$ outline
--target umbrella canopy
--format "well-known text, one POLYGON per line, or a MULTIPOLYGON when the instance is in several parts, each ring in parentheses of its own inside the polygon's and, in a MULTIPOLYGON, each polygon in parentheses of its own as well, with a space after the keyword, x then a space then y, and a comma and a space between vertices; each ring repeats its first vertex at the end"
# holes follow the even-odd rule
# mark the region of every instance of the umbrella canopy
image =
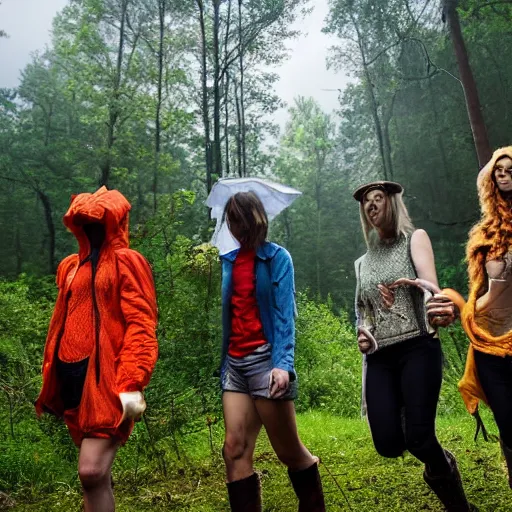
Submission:
POLYGON ((206 203, 211 209, 211 218, 217 220, 216 227, 211 242, 214 245, 218 248, 221 255, 225 254, 240 247, 239 243, 231 234, 226 223, 222 221, 223 213, 227 202, 230 197, 239 192, 252 192, 256 194, 262 202, 270 221, 276 217, 279 213, 292 204, 294 200, 302 194, 297 190, 265 179, 249 177, 251 178, 224 178, 215 183, 207 199, 206 203))

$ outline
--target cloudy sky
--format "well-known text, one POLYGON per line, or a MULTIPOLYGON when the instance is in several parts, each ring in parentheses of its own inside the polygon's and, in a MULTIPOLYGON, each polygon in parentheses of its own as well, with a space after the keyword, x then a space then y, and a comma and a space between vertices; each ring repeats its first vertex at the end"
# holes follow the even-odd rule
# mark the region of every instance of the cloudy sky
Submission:
MULTIPOLYGON (((336 41, 321 33, 324 19, 327 13, 327 0, 316 0, 314 12, 308 19, 298 25, 300 31, 306 33, 298 39, 290 42, 291 58, 276 71, 280 74, 280 80, 277 86, 277 93, 288 103, 292 103, 295 96, 313 96, 327 113, 337 108, 337 92, 323 89, 341 89, 347 84, 347 77, 342 73, 335 73, 331 70, 327 70, 325 64, 329 46, 336 41)), ((1 0, 0 11, 0 28, 9 34, 9 39, 0 39, 0 87, 14 87, 18 83, 21 69, 29 62, 31 52, 42 49, 49 43, 52 20, 56 13, 67 4, 67 0, 1 0)), ((282 126, 286 119, 286 111, 277 112, 276 119, 282 126)))

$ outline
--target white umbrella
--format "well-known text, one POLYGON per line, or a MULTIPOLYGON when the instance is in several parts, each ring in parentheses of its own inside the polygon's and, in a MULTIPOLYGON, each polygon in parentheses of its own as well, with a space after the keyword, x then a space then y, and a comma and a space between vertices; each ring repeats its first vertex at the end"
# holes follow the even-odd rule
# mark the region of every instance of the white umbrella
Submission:
POLYGON ((239 192, 252 192, 256 194, 262 202, 267 214, 269 221, 276 217, 279 213, 292 204, 294 200, 303 193, 290 187, 269 181, 265 179, 248 177, 250 178, 227 178, 221 179, 215 183, 206 201, 207 206, 211 207, 211 218, 217 220, 216 227, 212 238, 211 243, 218 248, 221 255, 226 254, 231 251, 240 247, 239 243, 231 234, 225 222, 221 222, 226 203, 230 197, 239 192))

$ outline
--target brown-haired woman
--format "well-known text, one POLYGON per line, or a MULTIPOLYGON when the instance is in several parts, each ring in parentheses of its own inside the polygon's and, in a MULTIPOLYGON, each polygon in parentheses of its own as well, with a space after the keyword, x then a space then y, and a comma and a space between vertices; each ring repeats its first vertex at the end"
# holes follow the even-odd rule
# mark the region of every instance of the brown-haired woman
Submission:
POLYGON ((294 367, 295 325, 294 273, 291 257, 284 248, 266 241, 268 222, 266 212, 259 198, 253 192, 240 192, 231 197, 226 204, 224 215, 231 233, 240 244, 240 248, 222 256, 222 281, 223 337, 221 380, 225 428, 225 439, 223 451, 227 474, 227 484, 231 510, 243 512, 262 511, 259 479, 253 468, 253 455, 258 434, 263 424, 278 458, 287 466, 292 485, 299 500, 299 511, 318 512, 326 510, 318 468, 318 458, 313 456, 301 442, 297 432, 293 399, 296 395, 296 375, 294 367))
POLYGON ((414 228, 402 198, 402 186, 395 182, 380 181, 364 185, 355 191, 354 196, 360 203, 360 216, 368 252, 355 262, 357 280, 356 305, 358 316, 358 345, 366 360, 365 393, 368 420, 375 448, 381 456, 393 458, 400 456, 407 450, 425 464, 424 479, 449 512, 466 512, 474 509, 466 500, 455 458, 451 453, 443 449, 436 436, 435 427, 436 410, 442 381, 442 350, 434 328, 450 324, 455 319, 454 304, 446 300, 439 292, 431 242, 426 232, 414 228), (425 304, 424 289, 435 292, 432 303, 425 304))
POLYGON ((502 449, 507 462, 510 488, 512 485, 512 145, 496 151, 490 161, 480 172, 477 183, 482 214, 481 220, 471 231, 467 247, 467 253, 470 289, 467 305, 460 296, 453 298, 460 307, 462 324, 471 342, 468 353, 465 373, 459 387, 468 411, 478 417, 478 404, 481 399, 491 408, 500 433, 502 449))

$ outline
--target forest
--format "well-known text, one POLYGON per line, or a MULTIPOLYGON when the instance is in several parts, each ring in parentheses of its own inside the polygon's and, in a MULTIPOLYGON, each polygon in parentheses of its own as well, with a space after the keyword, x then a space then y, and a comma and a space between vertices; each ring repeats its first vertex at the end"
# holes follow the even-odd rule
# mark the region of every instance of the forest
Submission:
MULTIPOLYGON (((475 178, 494 150, 512 141, 512 0, 329 0, 323 31, 337 40, 324 65, 350 74, 350 85, 338 90, 338 108, 326 113, 314 97, 297 97, 287 106, 275 91, 279 68, 289 57, 287 43, 301 36, 296 26, 316 8, 312 0, 72 0, 53 20, 51 45, 34 54, 15 88, 0 88, 0 509, 81 511, 80 484, 76 473, 77 453, 64 425, 48 415, 38 419, 32 406, 41 386, 40 370, 45 339, 56 296, 55 273, 60 260, 76 251, 76 240, 61 223, 72 195, 105 186, 121 191, 131 203, 130 223, 131 245, 150 261, 155 279, 159 312, 159 359, 146 395, 148 410, 114 464, 115 493, 119 511, 156 510, 228 511, 221 452, 223 427, 218 377, 221 333, 219 256, 209 242, 214 228, 204 201, 218 178, 258 176, 295 187, 304 194, 271 223, 270 238, 288 249, 294 260, 298 304, 296 364, 301 388, 296 405, 302 438, 322 460, 321 470, 329 510, 442 510, 422 482, 419 464, 411 455, 390 462, 375 454, 366 422, 360 418, 361 364, 354 328, 354 261, 366 251, 353 189, 374 178, 398 181, 405 187, 404 197, 415 226, 426 229, 433 243, 439 283, 467 294, 465 246, 470 228, 480 218, 475 178), (283 106, 288 112, 286 126, 280 127, 273 116, 283 106)), ((458 457, 468 496, 484 510, 510 511, 504 466, 495 437, 474 441, 474 420, 466 413, 456 387, 463 370, 468 341, 458 323, 441 332, 444 354, 444 382, 438 412, 438 435, 458 457)), ((265 436, 261 436, 255 461, 264 483, 264 511, 296 511, 292 488, 281 489, 286 470, 278 463, 265 436)), ((489 411, 482 412, 490 434, 497 432, 489 411)), ((7 36, 0 17, 0 51, 7 36)))

